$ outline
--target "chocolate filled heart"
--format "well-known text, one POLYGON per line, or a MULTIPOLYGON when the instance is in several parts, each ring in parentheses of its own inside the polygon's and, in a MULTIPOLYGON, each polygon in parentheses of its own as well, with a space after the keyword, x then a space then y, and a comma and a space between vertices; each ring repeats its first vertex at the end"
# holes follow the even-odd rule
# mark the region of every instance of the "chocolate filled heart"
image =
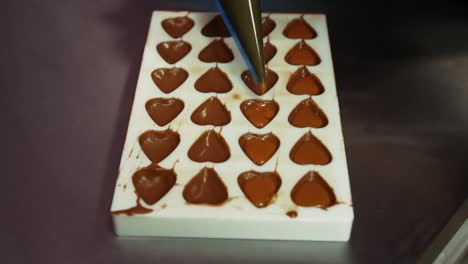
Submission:
POLYGON ((293 147, 290 152, 290 159, 297 164, 302 165, 314 164, 315 165, 325 165, 331 163, 332 157, 330 153, 323 143, 319 140, 309 131, 305 134, 297 141, 293 147))
POLYGON ((276 54, 277 50, 275 46, 271 44, 269 40, 268 40, 264 46, 264 63, 267 64, 276 54))
POLYGON ((321 60, 317 53, 303 40, 299 42, 289 50, 285 56, 285 61, 290 64, 293 65, 306 65, 311 66, 318 65, 321 61, 321 60))
POLYGON ((166 169, 154 164, 148 166, 141 169, 134 173, 132 180, 137 196, 141 198, 146 204, 153 205, 166 195, 175 184, 176 180, 176 173, 171 169, 166 169))
POLYGON ((167 63, 172 64, 176 63, 177 62, 186 56, 191 50, 191 45, 187 42, 180 40, 175 40, 173 41, 168 41, 162 42, 157 45, 157 50, 160 55, 167 63))
POLYGON ((198 57, 201 61, 209 63, 215 63, 213 62, 222 63, 226 63, 231 62, 234 58, 234 56, 231 49, 227 46, 223 39, 218 39, 220 40, 215 40, 213 41, 204 48, 200 52, 198 57))
POLYGON ((306 22, 302 16, 301 17, 294 19, 288 23, 283 32, 283 35, 287 37, 287 38, 296 39, 312 39, 318 36, 315 30, 306 22))
POLYGON ((188 72, 182 68, 172 67, 174 68, 160 68, 153 71, 151 75, 153 81, 160 90, 166 94, 170 93, 179 87, 188 77, 188 72))
POLYGON ((324 209, 336 204, 336 198, 333 190, 324 179, 320 176, 318 172, 310 171, 303 176, 295 185, 291 192, 291 197, 295 204, 306 207, 318 207, 324 209))
POLYGON ((300 102, 292 111, 289 116, 288 120, 290 124, 296 127, 302 128, 307 127, 316 128, 320 128, 324 127, 328 124, 328 120, 323 112, 311 98, 309 98, 300 102))
POLYGON ((194 21, 190 18, 188 16, 185 16, 181 17, 176 17, 170 18, 163 20, 161 24, 164 29, 171 37, 175 38, 179 38, 186 34, 194 25, 194 21))
POLYGON ((161 131, 150 130, 145 132, 139 136, 139 143, 142 149, 145 154, 152 162, 157 163, 163 160, 173 152, 178 145, 180 141, 180 137, 178 133, 168 129, 167 130, 161 131))
POLYGON ((175 98, 155 98, 147 101, 145 107, 148 113, 154 122, 160 126, 164 126, 171 122, 174 118, 178 116, 184 107, 184 103, 182 100, 175 98))
POLYGON ((288 81, 287 86, 287 90, 291 93, 297 95, 319 95, 324 92, 324 88, 321 82, 317 76, 313 74, 304 66, 302 66, 292 74, 288 81))
POLYGON ((231 121, 231 117, 230 113, 217 97, 213 96, 203 102, 200 106, 195 109, 191 116, 192 122, 199 125, 204 125, 223 126, 227 124, 231 121))
POLYGON ((267 68, 266 67, 265 72, 266 82, 263 84, 257 84, 256 82, 251 75, 249 70, 245 70, 241 75, 242 80, 251 91, 258 95, 262 95, 268 92, 276 83, 278 79, 278 75, 273 71, 267 68))
POLYGON ((272 100, 267 100, 252 99, 241 102, 240 108, 242 112, 249 122, 253 125, 258 128, 262 128, 269 124, 277 114, 279 110, 279 105, 276 101, 272 100))
POLYGON ((260 166, 264 164, 275 154, 278 149, 280 145, 280 141, 273 133, 263 134, 246 133, 239 138, 239 144, 244 152, 255 164, 260 166))
POLYGON ((211 68, 207 71, 201 76, 199 77, 195 83, 195 89, 200 92, 205 93, 211 93, 209 92, 218 93, 225 93, 230 92, 233 86, 229 78, 226 73, 221 70, 218 66, 211 68))
POLYGON ((258 208, 262 208, 268 206, 273 199, 276 195, 280 187, 282 182, 280 176, 275 172, 259 172, 251 170, 243 173, 238 176, 238 183, 241 189, 246 196, 252 204, 258 208))
POLYGON ((276 23, 268 16, 262 18, 262 33, 263 37, 267 36, 275 29, 276 25, 276 23))
POLYGON ((201 171, 196 174, 186 185, 183 192, 183 196, 186 201, 190 203, 197 204, 201 204, 218 205, 223 203, 227 200, 228 196, 227 188, 217 173, 213 168, 204 167, 201 171))
POLYGON ((226 161, 230 158, 230 152, 229 147, 224 138, 218 133, 213 130, 206 131, 193 143, 188 152, 188 155, 190 159, 196 162, 207 162, 220 163, 226 161))
POLYGON ((217 15, 211 20, 202 28, 201 32, 204 36, 211 37, 221 37, 225 38, 231 36, 227 28, 226 27, 222 18, 220 15, 217 15))

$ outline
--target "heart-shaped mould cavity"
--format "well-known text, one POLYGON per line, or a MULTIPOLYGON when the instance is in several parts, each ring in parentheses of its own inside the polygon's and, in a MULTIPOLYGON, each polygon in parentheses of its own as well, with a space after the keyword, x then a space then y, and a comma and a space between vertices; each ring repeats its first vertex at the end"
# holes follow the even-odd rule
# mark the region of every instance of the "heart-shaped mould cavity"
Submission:
POLYGON ((318 36, 315 30, 306 22, 302 16, 300 17, 292 20, 288 23, 283 32, 283 35, 291 39, 312 39, 318 36))
POLYGON ((280 141, 273 133, 263 134, 246 133, 239 138, 239 144, 242 149, 252 162, 259 166, 264 164, 269 161, 271 157, 275 154, 278 149, 280 145, 280 141))
POLYGON ((202 29, 201 32, 204 36, 211 37, 221 37, 225 38, 231 36, 221 16, 220 15, 216 15, 213 19, 208 22, 202 29))
POLYGON ((249 122, 253 125, 258 128, 262 128, 269 124, 275 117, 279 110, 279 105, 276 101, 272 100, 265 100, 252 99, 241 102, 240 108, 242 112, 249 122))
POLYGON ((184 103, 182 100, 175 98, 155 98, 147 101, 145 107, 148 113, 154 122, 160 126, 164 126, 171 122, 175 118, 180 114, 184 107, 184 103))
POLYGON ((267 68, 265 70, 265 74, 266 82, 263 84, 258 85, 251 75, 249 71, 250 70, 246 70, 241 74, 241 78, 248 88, 253 92, 258 95, 263 95, 269 91, 276 83, 278 80, 278 75, 273 71, 267 68))
POLYGON ((193 161, 202 163, 203 162, 207 162, 220 163, 226 161, 230 158, 230 150, 228 145, 224 138, 218 133, 213 130, 206 131, 193 143, 188 152, 188 157, 193 161))
POLYGON ((229 78, 226 73, 221 70, 218 66, 211 68, 198 78, 194 85, 196 90, 203 93, 208 93, 212 92, 217 93, 225 93, 230 92, 233 86, 229 78))
POLYGON ((241 189, 246 196, 252 204, 258 208, 262 208, 268 206, 275 197, 280 187, 282 182, 280 176, 275 172, 259 172, 251 170, 243 173, 238 176, 238 183, 241 189))
POLYGON ((162 42, 157 45, 157 50, 160 55, 167 63, 172 64, 176 63, 177 62, 183 58, 190 52, 192 48, 190 44, 189 43, 182 40, 176 40, 172 41, 168 41, 162 42))
POLYGON ((151 75, 153 81, 160 90, 166 94, 170 93, 179 87, 188 77, 188 72, 182 68, 173 67, 171 68, 160 68, 153 71, 151 75))
POLYGON ((296 127, 302 128, 307 127, 316 128, 320 128, 324 127, 328 124, 328 120, 325 114, 311 98, 309 98, 300 102, 292 111, 289 116, 288 120, 290 124, 296 127))
POLYGON ((288 81, 287 86, 287 90, 291 93, 297 95, 319 95, 323 93, 324 89, 323 85, 317 76, 309 71, 305 66, 302 66, 292 74, 288 81))
POLYGON ((306 65, 311 66, 318 65, 321 61, 321 60, 317 53, 303 40, 299 42, 289 50, 285 56, 285 61, 290 64, 293 65, 306 65))
POLYGON ((311 164, 318 165, 325 165, 331 163, 332 157, 329 151, 323 143, 318 139, 309 131, 302 136, 295 144, 290 152, 290 159, 297 164, 302 165, 307 165, 311 164))
POLYGON ((219 39, 213 41, 204 48, 200 52, 198 57, 201 61, 209 63, 217 62, 218 63, 226 63, 231 62, 234 58, 234 56, 231 49, 227 46, 223 39, 219 39))
POLYGON ((191 119, 194 124, 205 126, 203 125, 223 126, 227 124, 231 121, 231 117, 230 113, 222 103, 217 97, 213 96, 208 99, 195 109, 191 116, 191 119))
POLYGON ((185 200, 189 203, 196 204, 201 204, 218 205, 224 203, 228 199, 228 195, 227 188, 217 173, 213 168, 204 167, 201 171, 196 174, 186 185, 183 192, 183 196, 185 200))
POLYGON ((320 176, 318 172, 310 171, 303 176, 296 184, 293 188, 291 192, 291 197, 294 203, 300 206, 307 207, 318 207, 324 209, 336 204, 336 198, 333 190, 325 180, 320 176))
POLYGON ((164 29, 171 37, 176 38, 180 38, 193 28, 194 24, 193 20, 187 16, 176 17, 164 19, 161 24, 164 29))
POLYGON ((180 141, 180 137, 178 133, 168 129, 163 131, 150 130, 145 132, 139 136, 139 143, 142 150, 145 154, 153 163, 158 163, 163 160, 173 152, 178 145, 180 141))
POLYGON ((274 45, 271 44, 269 40, 268 40, 264 46, 264 63, 266 64, 276 55, 277 49, 274 45))
POLYGON ((175 184, 176 180, 176 174, 173 169, 166 169, 159 166, 155 164, 152 164, 139 170, 132 175, 132 180, 137 196, 141 198, 146 204, 152 205, 159 201, 163 197, 168 193, 175 184))
POLYGON ((263 37, 267 36, 275 29, 276 25, 276 23, 268 16, 264 17, 263 16, 262 23, 262 31, 263 37))

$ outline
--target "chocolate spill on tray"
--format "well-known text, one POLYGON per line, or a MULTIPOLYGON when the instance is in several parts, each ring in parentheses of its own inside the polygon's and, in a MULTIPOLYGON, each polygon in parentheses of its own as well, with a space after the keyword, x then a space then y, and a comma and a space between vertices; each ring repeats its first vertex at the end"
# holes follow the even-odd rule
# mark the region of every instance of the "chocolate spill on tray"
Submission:
POLYGON ((208 99, 195 109, 191 116, 192 122, 198 125, 204 125, 223 126, 231 122, 231 117, 230 113, 222 103, 217 97, 213 96, 208 99))
POLYGON ((297 141, 293 147, 290 152, 290 159, 297 164, 302 165, 314 164, 315 165, 325 165, 331 162, 332 158, 331 154, 322 142, 318 139, 309 131, 305 134, 297 141))
POLYGON ((276 25, 276 23, 268 16, 264 17, 263 16, 262 23, 262 31, 263 37, 267 36, 275 29, 276 25))
POLYGON ((191 30, 194 25, 194 21, 190 18, 188 16, 185 16, 181 17, 176 17, 170 18, 163 20, 161 24, 164 29, 171 37, 175 38, 179 38, 186 34, 187 32, 191 30))
POLYGON ((259 172, 251 170, 243 173, 238 176, 238 183, 241 189, 246 196, 253 205, 259 208, 267 207, 276 195, 280 187, 282 182, 280 176, 275 172, 259 172))
POLYGON ((297 183, 294 187, 291 192, 291 197, 295 204, 306 207, 319 207, 325 209, 331 206, 336 204, 336 198, 333 190, 324 179, 320 176, 318 172, 310 171, 303 176, 297 183))
POLYGON ((268 40, 264 46, 264 63, 266 64, 276 55, 277 49, 274 45, 271 44, 269 40, 268 40))
POLYGON ((291 218, 296 218, 298 215, 297 211, 292 210, 290 211, 289 211, 285 214, 291 218))
POLYGON ((199 77, 195 83, 195 89, 200 92, 204 93, 208 93, 212 92, 217 93, 225 93, 230 92, 233 86, 227 74, 220 69, 217 65, 216 67, 211 68, 207 71, 201 76, 199 77))
POLYGON ((262 87, 262 84, 257 84, 250 74, 249 70, 244 71, 241 75, 242 80, 251 91, 258 95, 262 95, 266 93, 275 85, 278 80, 278 76, 274 71, 267 68, 266 67, 265 72, 266 82, 264 87, 262 87))
POLYGON ((213 168, 204 167, 201 171, 196 174, 187 184, 184 189, 183 194, 185 200, 190 203, 197 204, 201 204, 218 205, 224 203, 228 199, 228 195, 227 188, 217 173, 213 168))
POLYGON ((253 125, 258 128, 263 128, 273 120, 279 110, 279 105, 276 101, 272 100, 265 100, 251 99, 242 102, 240 106, 242 112, 249 122, 253 125))
POLYGON ((273 133, 263 134, 246 133, 239 138, 239 144, 243 151, 248 156, 251 161, 260 166, 264 164, 275 154, 278 149, 280 145, 280 141, 273 133))
POLYGON ((324 93, 324 88, 321 82, 317 76, 309 71, 305 66, 302 66, 292 74, 288 81, 287 86, 287 90, 291 93, 297 95, 318 95, 324 93))
POLYGON ((318 65, 321 61, 321 60, 317 53, 303 40, 299 42, 290 49, 285 56, 285 61, 290 64, 293 65, 306 65, 311 66, 318 65))
POLYGON ((176 63, 184 57, 190 52, 192 47, 189 43, 182 40, 176 40, 172 41, 168 41, 162 42, 157 45, 157 50, 160 55, 167 63, 172 64, 176 63))
POLYGON ((290 124, 296 127, 302 128, 307 127, 316 128, 320 128, 324 127, 328 124, 328 120, 326 116, 323 112, 311 98, 309 98, 300 102, 292 111, 289 116, 288 120, 290 124))
POLYGON ((219 15, 217 15, 211 20, 202 28, 201 32, 204 36, 211 37, 223 37, 223 38, 231 36, 227 28, 224 23, 223 18, 219 15))
POLYGON ((130 216, 140 214, 147 214, 152 212, 153 210, 142 206, 139 200, 141 198, 137 197, 136 204, 137 202, 136 206, 127 209, 115 211, 112 211, 112 215, 125 215, 130 216))
POLYGON ((230 158, 230 152, 229 147, 227 143, 223 137, 218 133, 213 130, 206 131, 193 143, 188 152, 188 157, 192 160, 196 162, 207 162, 220 163, 226 161, 230 158))
POLYGON ((175 98, 155 98, 147 101, 145 107, 148 113, 154 122, 160 126, 164 126, 171 122, 175 118, 180 114, 184 107, 184 103, 182 100, 175 98))
POLYGON ((188 77, 188 72, 182 68, 173 67, 171 68, 160 68, 153 71, 151 75, 153 81, 160 90, 166 94, 170 93, 179 87, 188 77))
POLYGON ((318 36, 315 30, 306 22, 302 16, 299 18, 297 18, 290 21, 285 28, 282 34, 288 38, 295 39, 312 39, 318 36))
POLYGON ((166 169, 159 166, 155 164, 152 164, 139 170, 132 175, 132 180, 137 196, 141 198, 147 204, 152 205, 159 201, 163 197, 169 192, 174 185, 176 181, 176 174, 173 169, 166 169))
POLYGON ((226 63, 231 62, 234 58, 234 56, 231 49, 227 46, 223 39, 217 39, 219 40, 214 40, 204 48, 200 52, 198 57, 201 61, 209 63, 217 62, 220 63, 226 63))
POLYGON ((161 131, 150 130, 145 132, 139 136, 139 143, 142 149, 145 154, 152 162, 157 163, 163 160, 173 152, 178 145, 180 141, 180 137, 178 133, 168 129, 167 130, 161 131))

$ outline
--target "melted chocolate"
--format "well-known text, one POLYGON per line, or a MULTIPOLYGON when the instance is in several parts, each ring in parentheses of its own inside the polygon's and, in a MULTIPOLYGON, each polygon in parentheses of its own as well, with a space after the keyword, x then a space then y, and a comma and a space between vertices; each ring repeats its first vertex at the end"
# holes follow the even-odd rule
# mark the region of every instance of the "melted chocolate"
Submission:
POLYGON ((287 38, 296 39, 312 39, 316 37, 317 35, 316 31, 306 22, 302 16, 299 18, 294 19, 288 23, 283 32, 283 35, 287 37, 287 38))
POLYGON ((173 64, 177 62, 187 55, 191 50, 191 45, 187 42, 180 40, 176 40, 174 41, 170 41, 162 42, 157 45, 157 50, 162 58, 169 64, 173 64))
POLYGON ((276 24, 268 15, 267 17, 263 17, 262 22, 262 31, 263 37, 267 36, 268 35, 275 29, 276 25, 276 24))
POLYGON ((314 164, 315 165, 325 165, 331 162, 332 158, 330 153, 320 140, 313 136, 310 131, 305 134, 297 141, 293 147, 290 152, 290 159, 297 164, 302 165, 314 164))
POLYGON ((154 122, 160 126, 164 126, 171 122, 172 120, 180 114, 184 107, 184 103, 182 100, 175 98, 155 98, 147 101, 145 107, 148 113, 154 122))
POLYGON ((244 71, 241 75, 241 77, 243 81, 251 91, 258 95, 262 95, 269 91, 276 83, 278 79, 278 75, 273 71, 267 68, 266 67, 265 72, 266 82, 263 84, 257 84, 253 78, 248 70, 244 71))
POLYGON ((275 154, 278 149, 280 145, 280 141, 273 133, 265 134, 261 134, 247 133, 239 138, 239 144, 244 152, 255 164, 260 166, 264 164, 275 154))
POLYGON ((207 162, 220 163, 226 161, 230 158, 230 152, 229 147, 224 138, 218 133, 213 130, 208 130, 203 133, 193 144, 190 148, 188 152, 188 157, 192 160, 196 162, 207 162))
POLYGON ((260 208, 268 206, 274 197, 276 196, 277 192, 281 185, 281 179, 279 175, 275 172, 259 172, 251 170, 243 173, 238 176, 238 183, 243 192, 252 204, 257 207, 260 208))
POLYGON ((296 218, 298 214, 297 215, 297 211, 295 211, 291 210, 293 211, 289 211, 285 214, 291 218, 296 218))
POLYGON ((139 200, 141 198, 137 197, 136 206, 127 209, 115 211, 112 212, 113 215, 125 215, 130 216, 140 214, 147 214, 152 212, 153 210, 142 206, 139 200))
POLYGON ((229 78, 226 73, 220 70, 218 66, 211 68, 201 76, 195 83, 195 89, 200 92, 204 93, 208 93, 212 92, 217 93, 225 93, 230 92, 233 86, 229 78))
POLYGON ((290 93, 298 95, 318 95, 324 93, 324 88, 318 77, 314 74, 310 73, 306 67, 302 66, 295 72, 291 76, 288 81, 287 85, 287 89, 290 93))
POLYGON ((264 100, 250 99, 252 100, 247 100, 241 103, 240 108, 242 112, 249 122, 253 125, 258 128, 262 128, 269 124, 274 117, 275 117, 279 110, 279 106, 277 102, 273 100, 264 100))
POLYGON ((223 126, 227 124, 231 121, 231 117, 230 113, 217 97, 213 96, 203 102, 200 106, 195 109, 191 116, 192 122, 199 125, 204 125, 223 126))
POLYGON ((203 204, 218 205, 223 203, 227 200, 228 196, 227 188, 219 176, 214 169, 210 168, 204 167, 201 171, 194 176, 186 185, 183 192, 183 196, 186 201, 190 203, 197 204, 203 204))
POLYGON ((227 46, 223 39, 218 39, 220 40, 215 40, 213 41, 208 45, 200 52, 198 57, 201 61, 209 63, 217 62, 220 63, 224 63, 231 62, 234 58, 234 56, 231 49, 227 46))
POLYGON ((311 66, 318 65, 321 61, 321 60, 317 53, 303 40, 299 41, 294 47, 289 50, 285 56, 285 61, 290 64, 293 65, 306 65, 311 66))
POLYGON ((231 36, 227 28, 224 23, 223 19, 220 15, 216 15, 215 17, 204 26, 201 32, 204 36, 211 37, 223 37, 223 38, 231 36))
POLYGON ((178 145, 180 141, 180 137, 178 133, 168 129, 167 130, 161 131, 150 130, 145 132, 139 136, 139 143, 143 151, 150 160, 155 163, 158 163, 163 160, 173 152, 178 145))
POLYGON ((297 183, 294 187, 291 192, 291 197, 295 204, 306 207, 319 207, 323 209, 331 206, 336 204, 336 198, 333 190, 328 184, 318 173, 314 171, 310 171, 303 176, 297 183))
POLYGON ((153 205, 166 195, 175 184, 176 180, 176 175, 173 169, 166 169, 159 166, 155 164, 152 164, 139 170, 132 176, 132 181, 135 188, 135 191, 138 197, 141 197, 146 204, 153 205))
POLYGON ((288 120, 290 124, 296 127, 302 128, 307 127, 316 128, 320 128, 324 127, 328 124, 328 120, 323 112, 311 98, 309 98, 300 102, 292 111, 289 116, 288 120))
POLYGON ((171 37, 175 38, 179 38, 186 34, 189 30, 191 30, 194 25, 194 21, 190 18, 188 16, 184 16, 182 17, 178 17, 170 18, 163 20, 161 24, 164 29, 171 37))
POLYGON ((266 65, 276 54, 277 50, 275 46, 271 44, 269 40, 268 40, 266 44, 264 46, 264 61, 266 65))
POLYGON ((160 90, 166 94, 170 93, 179 87, 188 77, 188 72, 182 68, 172 67, 174 68, 160 68, 153 71, 151 75, 153 81, 160 90))

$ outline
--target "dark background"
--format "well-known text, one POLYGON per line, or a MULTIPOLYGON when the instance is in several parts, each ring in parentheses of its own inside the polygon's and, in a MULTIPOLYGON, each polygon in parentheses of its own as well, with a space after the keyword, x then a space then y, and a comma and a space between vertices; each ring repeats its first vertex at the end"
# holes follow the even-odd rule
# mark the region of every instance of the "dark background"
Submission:
POLYGON ((2 263, 150 263, 163 262, 197 263, 252 262, 275 263, 287 262, 332 263, 413 263, 466 197, 468 192, 468 7, 461 2, 416 5, 395 1, 356 2, 298 1, 263 1, 264 10, 275 12, 322 12, 327 14, 337 81, 355 210, 355 219, 351 241, 347 243, 181 239, 117 239, 113 234, 109 211, 142 53, 152 9, 214 10, 212 1, 74 0, 35 0, 31 1, 2 1, 0 8, 0 99, 2 152, 0 157, 2 170, 0 259, 2 263))

